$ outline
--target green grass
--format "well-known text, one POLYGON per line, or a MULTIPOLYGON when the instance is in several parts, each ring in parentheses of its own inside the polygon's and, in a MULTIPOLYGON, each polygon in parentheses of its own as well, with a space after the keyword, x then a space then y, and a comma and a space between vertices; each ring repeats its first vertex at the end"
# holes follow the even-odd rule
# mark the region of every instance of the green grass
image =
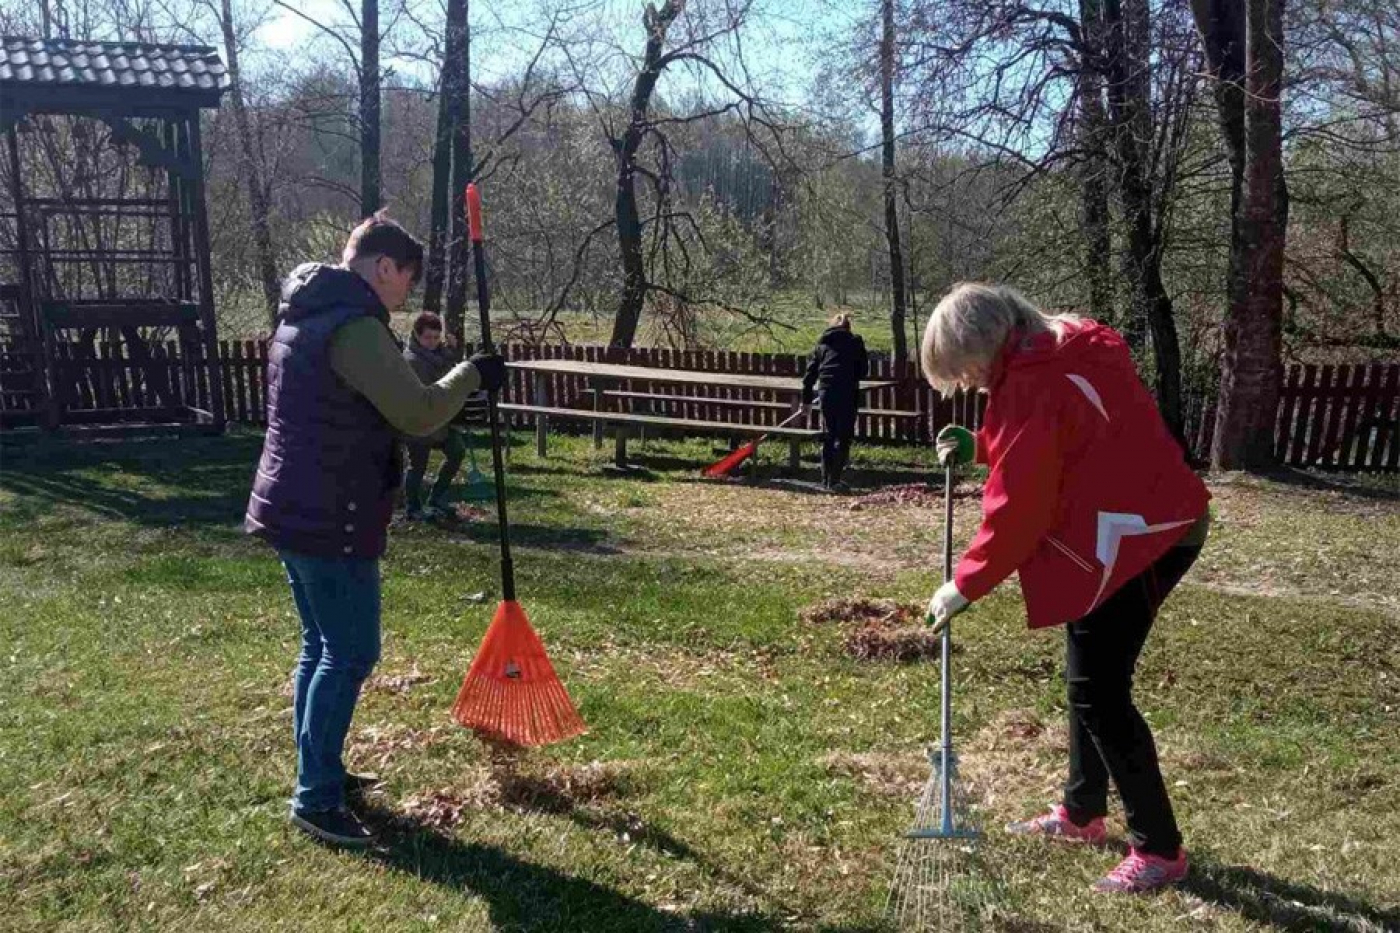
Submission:
MULTIPOLYGON (((608 454, 583 440, 559 440, 541 462, 522 436, 512 455, 512 491, 521 599, 592 728, 584 738, 529 756, 512 791, 495 779, 488 753, 446 714, 498 595, 494 525, 395 528, 385 564, 384 677, 412 676, 366 690, 352 733, 351 761, 385 775, 380 812, 405 813, 436 793, 466 802, 454 826, 399 820, 375 855, 337 854, 290 832, 283 815, 294 772, 286 688, 298 629, 285 581, 267 548, 242 536, 238 523, 260 438, 239 432, 222 439, 6 446, 0 494, 0 876, 4 929, 879 930, 898 837, 911 813, 907 782, 923 781, 922 746, 936 734, 936 665, 857 662, 842 653, 842 633, 799 621, 800 608, 831 596, 927 598, 940 538, 936 508, 850 504, 767 482, 714 486, 693 479, 710 445, 653 442, 636 449, 649 471, 626 479, 603 474, 608 454)), ((1112 863, 1112 853, 1011 843, 991 831, 984 844, 995 873, 971 879, 1000 898, 1004 930, 1383 929, 1400 927, 1400 739, 1400 654, 1394 581, 1400 577, 1400 489, 1392 480, 1339 489, 1326 478, 1293 476, 1287 482, 1229 479, 1217 484, 1217 529, 1200 566, 1168 604, 1139 667, 1138 698, 1153 724, 1197 871, 1183 890, 1145 899, 1092 898, 1083 889, 1112 863)), ((1052 800, 1064 762, 1058 634, 1025 632, 1020 599, 1008 585, 965 618, 954 670, 967 781, 988 829, 1052 800)), ((926 452, 869 447, 858 451, 856 486, 918 481, 931 473, 926 452)), ((960 499, 958 534, 965 541, 976 520, 975 498, 960 499)))

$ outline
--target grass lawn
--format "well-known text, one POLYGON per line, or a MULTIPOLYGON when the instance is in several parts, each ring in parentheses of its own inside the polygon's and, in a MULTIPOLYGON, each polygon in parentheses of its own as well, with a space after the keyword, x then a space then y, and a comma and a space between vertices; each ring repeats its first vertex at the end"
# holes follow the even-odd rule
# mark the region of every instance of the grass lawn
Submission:
MULTIPOLYGON (((368 855, 340 854, 304 840, 284 820, 294 774, 288 678, 299 635, 290 593, 270 550, 242 535, 239 524, 260 436, 238 431, 222 438, 72 444, 29 442, 4 448, 0 511, 0 926, 7 930, 199 929, 528 930, 878 930, 898 843, 927 770, 921 749, 937 734, 937 664, 853 658, 842 626, 803 619, 803 608, 833 598, 927 599, 938 564, 937 496, 885 503, 821 497, 773 483, 710 485, 694 481, 709 445, 651 443, 637 450, 651 470, 625 479, 602 473, 608 454, 583 440, 555 442, 545 462, 522 440, 513 452, 512 479, 520 596, 592 729, 586 737, 503 766, 446 714, 499 594, 493 522, 395 528, 385 563, 384 657, 362 700, 351 737, 350 764, 385 776, 374 810, 389 826, 384 847, 368 855)), ((1015 585, 1004 587, 958 623, 955 726, 999 901, 993 928, 1012 930, 1400 930, 1400 484, 1293 475, 1278 481, 1226 478, 1214 483, 1218 523, 1202 562, 1164 609, 1140 667, 1137 695, 1156 732, 1195 869, 1183 889, 1144 899, 1091 896, 1086 889, 1117 853, 1009 842, 996 828, 1055 799, 1065 758, 1059 633, 1027 633, 1015 585)), ((856 492, 931 475, 926 451, 858 450, 856 492)), ((973 489, 959 499, 959 540, 977 521, 973 489)))

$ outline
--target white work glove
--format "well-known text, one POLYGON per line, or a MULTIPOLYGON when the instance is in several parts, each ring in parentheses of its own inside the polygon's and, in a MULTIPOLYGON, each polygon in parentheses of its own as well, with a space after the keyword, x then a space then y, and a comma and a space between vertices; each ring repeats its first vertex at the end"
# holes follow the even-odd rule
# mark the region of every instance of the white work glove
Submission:
POLYGON ((928 607, 928 620, 932 627, 933 635, 941 634, 952 618, 967 608, 971 604, 958 590, 954 582, 950 581, 941 585, 930 600, 928 607))

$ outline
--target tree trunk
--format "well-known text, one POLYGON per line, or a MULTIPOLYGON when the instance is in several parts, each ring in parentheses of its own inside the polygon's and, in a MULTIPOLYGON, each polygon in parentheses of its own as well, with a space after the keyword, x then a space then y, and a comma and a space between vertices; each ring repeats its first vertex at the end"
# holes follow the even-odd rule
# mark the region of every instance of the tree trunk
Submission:
POLYGON ((235 34, 230 0, 222 0, 220 22, 225 47, 230 84, 230 96, 240 148, 240 174, 248 196, 259 272, 269 323, 275 326, 280 296, 280 283, 270 229, 268 192, 265 186, 244 98, 239 61, 239 51, 235 34))
MULTIPOLYGON (((430 220, 429 241, 425 260, 423 305, 426 311, 441 312, 443 291, 446 274, 446 247, 448 236, 448 221, 451 160, 451 128, 455 122, 453 84, 450 70, 456 57, 450 18, 439 82, 439 94, 436 133, 432 161, 433 170, 430 200, 430 220)), ((449 5, 449 16, 453 9, 449 5)))
POLYGON ((460 54, 455 89, 458 99, 455 109, 456 119, 452 134, 452 147, 450 241, 450 259, 446 316, 444 322, 448 331, 460 335, 465 334, 465 318, 469 277, 469 236, 465 204, 465 187, 475 174, 472 146, 469 0, 453 0, 460 4, 460 54))
POLYGON ((1140 345, 1143 333, 1150 327, 1156 372, 1155 387, 1159 409, 1169 429, 1186 451, 1181 395, 1180 350, 1171 300, 1166 292, 1161 272, 1162 251, 1154 221, 1148 146, 1153 137, 1150 91, 1149 33, 1150 25, 1146 0, 1103 0, 1104 30, 1109 115, 1127 237, 1123 271, 1130 288, 1131 301, 1126 331, 1130 344, 1140 345))
POLYGON ((361 212, 364 217, 377 211, 381 205, 380 174, 380 133, 381 129, 380 108, 380 90, 378 0, 362 0, 360 83, 360 96, 361 212))
POLYGON ((668 28, 684 9, 684 0, 667 0, 659 11, 649 5, 644 16, 648 37, 642 66, 635 80, 631 98, 629 123, 622 137, 611 140, 617 161, 618 171, 615 201, 615 216, 623 274, 623 289, 610 341, 612 347, 631 347, 636 337, 648 288, 641 238, 642 232, 636 190, 636 159, 647 128, 650 99, 665 63, 662 54, 668 28))
POLYGON ((464 53, 467 31, 465 0, 449 0, 447 7, 443 59, 440 72, 437 121, 433 155, 429 242, 425 262, 424 308, 441 314, 443 307, 443 294, 448 275, 452 196, 452 158, 454 130, 460 119, 464 89, 469 86, 464 69, 466 64, 464 53))
POLYGON ((1079 140, 1086 154, 1081 165, 1081 220, 1085 237, 1084 267, 1088 281, 1090 315, 1101 322, 1116 322, 1113 288, 1106 257, 1112 255, 1112 240, 1109 220, 1108 183, 1108 161, 1104 146, 1107 122, 1103 96, 1103 75, 1098 71, 1103 56, 1101 0, 1080 0, 1080 25, 1086 52, 1082 55, 1079 91, 1079 140))
POLYGON ((1214 469, 1264 468, 1274 464, 1273 445, 1281 362, 1281 317, 1288 196, 1283 173, 1280 101, 1283 71, 1283 0, 1248 0, 1247 5, 1223 0, 1193 0, 1192 5, 1212 75, 1217 79, 1217 100, 1232 167, 1232 238, 1229 262, 1229 304, 1224 329, 1225 345, 1211 458, 1214 469))
POLYGON ((904 264, 901 246, 896 199, 894 107, 893 88, 895 61, 894 0, 882 0, 882 37, 880 51, 881 81, 882 171, 884 182, 885 231, 888 248, 892 297, 891 318, 893 359, 898 363, 907 362, 906 303, 904 264))

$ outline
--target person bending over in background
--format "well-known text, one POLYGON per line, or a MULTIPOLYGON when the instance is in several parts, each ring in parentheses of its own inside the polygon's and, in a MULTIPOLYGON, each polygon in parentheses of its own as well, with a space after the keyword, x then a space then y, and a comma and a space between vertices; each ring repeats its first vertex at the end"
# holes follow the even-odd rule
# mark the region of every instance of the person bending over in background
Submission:
POLYGON ((820 399, 823 427, 821 458, 823 486, 832 491, 844 491, 848 488, 841 478, 849 459, 851 445, 855 431, 860 381, 868 374, 868 359, 863 339, 852 332, 850 316, 838 313, 816 343, 804 376, 802 400, 805 414, 815 397, 820 399))

